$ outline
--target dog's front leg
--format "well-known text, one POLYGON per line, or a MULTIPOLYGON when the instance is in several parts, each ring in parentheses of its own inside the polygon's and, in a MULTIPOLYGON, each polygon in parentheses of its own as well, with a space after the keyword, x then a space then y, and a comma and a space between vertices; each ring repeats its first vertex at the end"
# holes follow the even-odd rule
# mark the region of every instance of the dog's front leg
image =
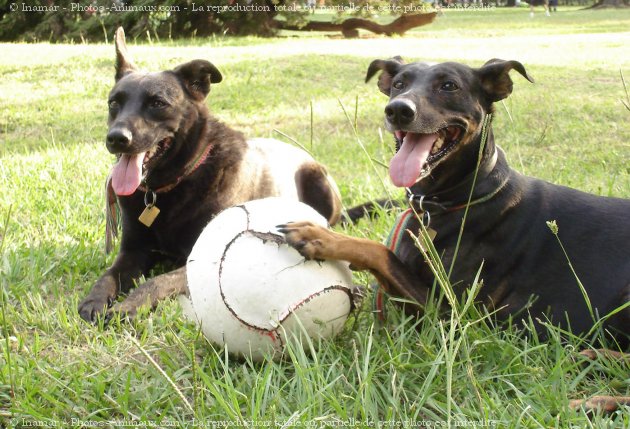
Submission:
MULTIPOLYGON (((569 407, 576 410, 583 409, 588 412, 596 412, 600 409, 603 413, 610 414, 618 410, 624 406, 630 407, 630 396, 619 396, 597 395, 587 399, 573 400, 569 401, 569 407)), ((582 356, 590 360, 613 360, 620 364, 625 365, 630 364, 630 354, 604 349, 588 349, 578 353, 582 356)))
POLYGON ((153 263, 152 259, 145 250, 141 251, 120 251, 113 264, 95 283, 87 297, 82 300, 78 307, 79 313, 82 318, 87 321, 92 322, 96 321, 100 315, 102 315, 113 302, 121 291, 125 292, 129 291, 142 276, 146 274, 151 267, 153 263))
POLYGON ((355 238, 340 234, 309 222, 297 222, 278 226, 278 231, 285 234, 286 242, 308 259, 323 260, 344 260, 350 262, 350 268, 357 270, 368 270, 373 274, 388 293, 407 299, 422 306, 426 305, 429 289, 423 286, 421 280, 415 275, 384 245, 367 239, 355 238))
POLYGON ((138 311, 142 307, 155 308, 159 302, 165 299, 188 293, 186 271, 186 267, 184 266, 175 270, 152 278, 136 288, 121 302, 114 305, 108 312, 108 319, 114 318, 116 314, 120 314, 120 317, 129 320, 134 319, 138 311))

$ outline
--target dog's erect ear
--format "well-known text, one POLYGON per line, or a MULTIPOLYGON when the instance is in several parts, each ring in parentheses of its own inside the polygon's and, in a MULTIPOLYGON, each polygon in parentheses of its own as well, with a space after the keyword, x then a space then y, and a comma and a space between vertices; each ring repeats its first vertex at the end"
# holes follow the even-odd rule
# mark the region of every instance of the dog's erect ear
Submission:
POLYGON ((403 59, 399 55, 388 60, 376 60, 372 61, 368 68, 365 80, 366 84, 380 69, 382 71, 378 81, 378 87, 384 94, 389 96, 391 91, 391 86, 393 78, 398 72, 404 63, 403 59))
POLYGON ((203 60, 194 60, 174 68, 174 73, 180 77, 183 82, 188 93, 195 99, 199 101, 204 100, 210 91, 210 83, 218 83, 222 81, 222 76, 218 69, 210 62, 203 60))
POLYGON ((492 59, 477 70, 480 77, 481 83, 484 90, 489 96, 491 102, 499 101, 507 97, 512 93, 513 83, 509 75, 509 71, 514 69, 530 82, 534 83, 533 77, 529 76, 525 68, 520 62, 512 60, 508 61, 497 59, 492 59))
POLYGON ((117 81, 123 77, 126 74, 137 69, 130 56, 127 50, 124 31, 122 27, 120 27, 116 30, 115 37, 116 56, 115 75, 115 80, 117 81))

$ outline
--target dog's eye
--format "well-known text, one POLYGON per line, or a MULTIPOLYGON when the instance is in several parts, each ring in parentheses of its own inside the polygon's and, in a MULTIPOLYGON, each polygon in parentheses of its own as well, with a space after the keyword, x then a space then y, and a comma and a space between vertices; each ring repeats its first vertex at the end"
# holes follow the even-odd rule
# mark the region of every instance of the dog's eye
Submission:
POLYGON ((168 106, 168 105, 164 100, 157 98, 153 99, 152 99, 149 104, 150 107, 156 109, 160 109, 168 106))
POLYGON ((459 89, 459 86, 455 83, 451 81, 446 81, 448 82, 443 83, 440 89, 444 91, 450 92, 455 91, 459 89))
POLYGON ((119 107, 119 103, 117 101, 113 100, 112 100, 108 102, 108 106, 110 110, 117 110, 119 107))
POLYGON ((395 88, 397 90, 401 90, 405 87, 405 83, 404 82, 399 80, 393 83, 393 88, 395 88))

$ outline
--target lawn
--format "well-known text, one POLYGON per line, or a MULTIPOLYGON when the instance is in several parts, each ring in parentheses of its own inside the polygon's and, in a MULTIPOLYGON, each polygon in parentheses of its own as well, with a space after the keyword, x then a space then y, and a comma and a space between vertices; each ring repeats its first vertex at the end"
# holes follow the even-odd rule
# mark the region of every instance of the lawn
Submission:
MULTIPOLYGON (((284 362, 235 360, 203 340, 195 326, 183 320, 176 302, 166 303, 132 324, 89 326, 78 317, 77 304, 114 257, 104 255, 104 212, 103 183, 114 160, 104 148, 107 94, 113 82, 114 46, 105 43, 92 45, 3 44, 0 68, 0 305, 0 426, 112 427, 137 426, 169 427, 478 427, 537 428, 630 427, 628 409, 610 418, 570 411, 567 400, 597 394, 630 395, 630 368, 610 362, 585 363, 576 352, 588 346, 588 339, 561 340, 552 327, 548 343, 524 336, 510 326, 500 330, 483 310, 464 306, 451 318, 441 319, 433 307, 419 320, 407 319, 392 305, 387 322, 381 326, 373 316, 369 298, 338 337, 307 348, 291 347, 284 362)), ((327 166, 339 184, 346 207, 388 194, 401 194, 388 183, 386 169, 374 168, 359 146, 360 140, 372 158, 386 163, 392 152, 391 138, 382 128, 382 112, 386 100, 373 83, 363 83, 369 61, 395 55, 428 61, 456 60, 477 66, 494 57, 521 60, 536 82, 533 86, 514 72, 514 95, 496 107, 495 136, 515 168, 524 173, 597 194, 630 198, 630 113, 620 101, 626 97, 620 73, 630 81, 630 10, 579 11, 562 9, 548 18, 540 11, 530 20, 528 10, 447 11, 433 24, 397 38, 369 37, 353 40, 290 33, 274 39, 220 38, 160 42, 130 41, 130 51, 140 67, 152 70, 172 67, 195 58, 209 59, 223 72, 225 81, 213 87, 208 102, 214 114, 249 135, 299 141, 327 166)), ((350 234, 383 241, 396 213, 384 213, 381 218, 346 228, 350 234)), ((373 279, 358 273, 355 283, 367 286, 373 279)))

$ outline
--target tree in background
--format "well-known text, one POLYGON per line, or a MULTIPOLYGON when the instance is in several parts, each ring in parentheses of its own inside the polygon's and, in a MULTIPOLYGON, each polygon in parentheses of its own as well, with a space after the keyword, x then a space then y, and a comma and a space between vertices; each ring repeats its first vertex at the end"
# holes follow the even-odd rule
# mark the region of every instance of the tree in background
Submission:
POLYGON ((341 31, 345 37, 358 37, 360 28, 377 34, 392 35, 401 35, 410 29, 431 23, 437 15, 435 12, 427 12, 431 8, 420 0, 350 0, 329 0, 326 4, 325 9, 336 14, 336 19, 328 22, 316 21, 304 21, 294 25, 280 23, 279 27, 285 29, 309 31, 341 31), (390 16, 397 17, 392 21, 390 16))
POLYGON ((591 7, 594 8, 613 8, 630 7, 630 0, 599 0, 591 7))
POLYGON ((167 38, 190 37, 200 37, 219 34, 271 36, 281 29, 312 31, 342 31, 345 36, 357 37, 359 27, 381 34, 402 34, 410 28, 431 22, 435 15, 423 13, 422 3, 410 0, 327 0, 323 10, 330 13, 323 16, 334 17, 330 22, 309 21, 309 9, 305 0, 168 0, 160 2, 149 0, 39 0, 18 3, 13 0, 0 0, 0 40, 9 41, 22 40, 69 41, 108 40, 108 33, 118 26, 123 26, 131 37, 167 38), (393 22, 382 24, 379 20, 391 21, 390 16, 398 17, 393 22))

